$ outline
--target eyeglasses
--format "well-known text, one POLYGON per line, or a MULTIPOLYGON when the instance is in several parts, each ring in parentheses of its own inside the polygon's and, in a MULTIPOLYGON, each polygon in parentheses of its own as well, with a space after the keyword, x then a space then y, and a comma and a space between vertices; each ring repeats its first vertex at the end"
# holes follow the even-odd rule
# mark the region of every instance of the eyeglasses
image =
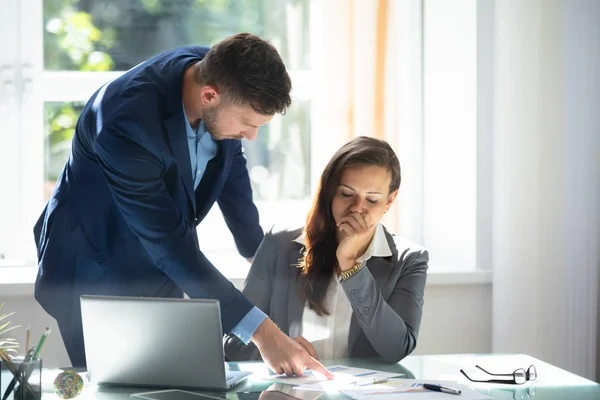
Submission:
POLYGON ((527 381, 535 381, 537 378, 537 373, 536 369, 534 365, 531 365, 526 371, 522 368, 516 369, 513 373, 507 374, 495 374, 487 371, 477 364, 476 367, 484 372, 489 375, 494 376, 499 376, 510 377, 513 379, 499 379, 479 380, 471 379, 461 368, 460 372, 468 379, 473 382, 488 383, 516 384, 523 384, 527 381))

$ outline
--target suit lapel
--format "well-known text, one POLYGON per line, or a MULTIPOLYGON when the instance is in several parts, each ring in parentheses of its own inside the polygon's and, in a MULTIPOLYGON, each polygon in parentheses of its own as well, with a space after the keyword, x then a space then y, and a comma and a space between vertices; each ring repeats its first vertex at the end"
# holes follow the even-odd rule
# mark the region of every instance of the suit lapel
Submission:
POLYGON ((180 176, 184 185, 186 193, 195 213, 195 204, 193 195, 194 193, 191 166, 191 162, 189 152, 189 147, 187 142, 185 122, 183 115, 183 110, 182 108, 179 114, 175 113, 165 121, 166 123, 170 145, 176 161, 180 176))
MULTIPOLYGON (((295 249, 291 251, 289 259, 289 276, 288 283, 289 281, 288 294, 288 336, 293 337, 302 335, 302 319, 305 302, 301 300, 298 291, 298 285, 302 282, 303 278, 296 266, 300 257, 299 250, 295 249)), ((301 247, 299 245, 294 247, 301 247)))
POLYGON ((187 122, 183 112, 182 95, 183 74, 186 68, 193 60, 184 59, 175 65, 167 81, 167 105, 170 115, 165 120, 166 127, 170 145, 178 167, 179 173, 183 182, 189 200, 195 213, 194 191, 190 157, 185 124, 187 122))

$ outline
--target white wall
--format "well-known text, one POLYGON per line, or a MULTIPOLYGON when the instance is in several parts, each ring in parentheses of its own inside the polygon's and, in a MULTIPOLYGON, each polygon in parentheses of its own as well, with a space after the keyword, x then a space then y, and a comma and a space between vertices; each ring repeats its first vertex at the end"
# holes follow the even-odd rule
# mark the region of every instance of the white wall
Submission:
POLYGON ((532 0, 528 1, 497 1, 495 11, 495 63, 493 239, 493 352, 523 352, 589 379, 595 379, 598 371, 599 324, 600 238, 600 38, 600 2, 591 0, 532 0))
MULTIPOLYGON (((424 314, 417 348, 413 354, 485 353, 491 352, 491 297, 492 293, 490 284, 473 284, 471 285, 429 285, 426 289, 424 314)), ((45 344, 43 352, 44 367, 62 367, 70 365, 56 322, 40 307, 32 296, 4 297, 0 294, 0 300, 5 303, 3 312, 13 311, 17 312, 11 319, 13 323, 26 327, 30 322, 32 331, 31 339, 32 343, 36 342, 46 326, 52 324, 52 332, 45 344)), ((24 342, 24 328, 17 339, 24 342)))
POLYGON ((426 287, 424 313, 417 347, 414 353, 419 355, 428 354, 486 353, 491 353, 492 345, 492 314, 492 284, 470 284, 468 285, 438 285, 426 287))
POLYGON ((25 330, 30 323, 31 325, 31 345, 36 345, 46 326, 51 326, 52 331, 45 341, 42 353, 43 367, 54 367, 71 366, 56 322, 52 317, 48 315, 32 296, 25 296, 11 297, 7 298, 0 294, 0 302, 4 302, 3 313, 15 311, 15 315, 9 318, 12 322, 11 324, 22 326, 22 329, 16 329, 12 331, 14 337, 24 346, 25 340, 25 330))

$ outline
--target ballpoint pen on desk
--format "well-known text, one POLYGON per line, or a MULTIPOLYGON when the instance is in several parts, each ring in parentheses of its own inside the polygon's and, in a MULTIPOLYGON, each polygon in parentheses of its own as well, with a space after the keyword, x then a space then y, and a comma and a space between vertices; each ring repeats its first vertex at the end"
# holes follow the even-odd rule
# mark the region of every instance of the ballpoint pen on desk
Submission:
POLYGON ((378 378, 372 377, 374 378, 367 378, 350 383, 357 386, 365 386, 375 384, 385 383, 388 382, 389 378, 385 377, 386 378, 378 378))
POLYGON ((26 363, 30 361, 32 357, 34 352, 34 348, 32 346, 29 351, 27 353, 23 361, 17 370, 17 373, 10 382, 6 389, 4 394, 2 398, 2 400, 6 400, 9 396, 10 394, 13 390, 18 380, 19 376, 23 374, 25 367, 26 363))
POLYGON ((459 390, 435 384, 430 384, 426 383, 422 386, 426 389, 441 392, 450 394, 459 395, 461 394, 461 390, 459 390))

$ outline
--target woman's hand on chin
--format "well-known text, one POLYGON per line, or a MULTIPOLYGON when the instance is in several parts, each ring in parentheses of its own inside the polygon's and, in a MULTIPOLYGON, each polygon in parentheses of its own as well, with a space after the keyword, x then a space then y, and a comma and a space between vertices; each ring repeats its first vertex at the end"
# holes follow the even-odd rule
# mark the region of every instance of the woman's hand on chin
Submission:
POLYGON ((372 239, 376 225, 372 220, 371 216, 367 213, 362 214, 357 211, 346 216, 339 221, 337 226, 342 238, 337 248, 336 255, 341 271, 345 271, 351 268, 356 264, 356 260, 364 254, 372 239))

